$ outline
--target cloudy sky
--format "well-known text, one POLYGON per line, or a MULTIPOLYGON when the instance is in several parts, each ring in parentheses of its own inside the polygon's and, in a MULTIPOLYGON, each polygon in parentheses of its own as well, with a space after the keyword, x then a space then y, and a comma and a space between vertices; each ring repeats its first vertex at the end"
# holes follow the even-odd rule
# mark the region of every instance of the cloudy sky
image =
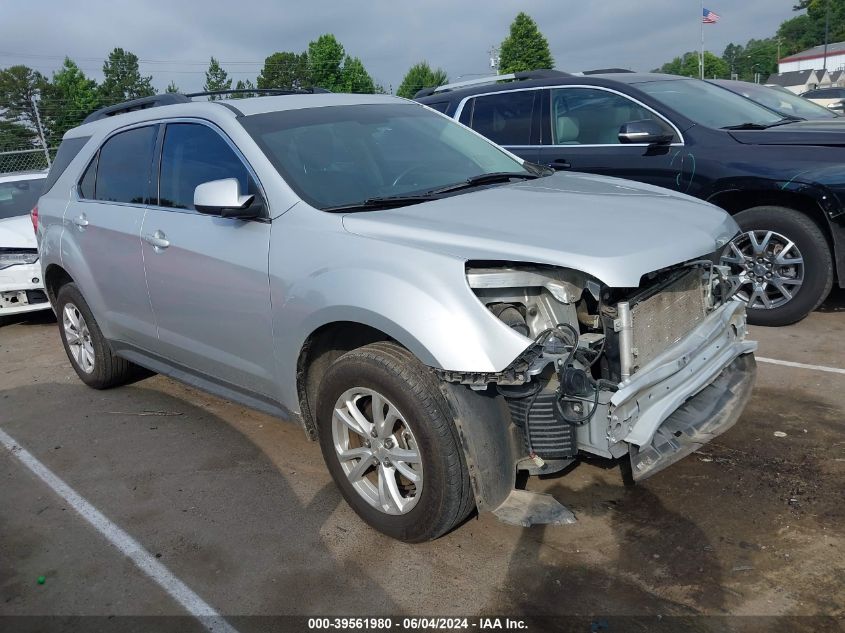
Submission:
MULTIPOLYGON (((49 74, 67 54, 89 75, 100 80, 103 58, 117 45, 138 54, 143 73, 153 75, 154 86, 162 90, 172 79, 184 90, 201 90, 209 56, 215 55, 234 79, 255 79, 267 54, 283 50, 304 51, 309 41, 326 32, 335 34, 351 55, 360 57, 376 81, 395 90, 410 64, 424 59, 447 70, 450 78, 487 72, 488 50, 506 36, 509 24, 520 9, 532 15, 548 39, 559 70, 575 70, 619 66, 648 71, 679 54, 698 48, 700 11, 698 0, 527 0, 520 2, 501 0, 467 3, 451 0, 299 0, 239 0, 225 3, 206 0, 88 0, 72 2, 65 0, 7 0, 0 4, 0 67, 23 63, 49 74)), ((720 54, 728 43, 773 35, 781 21, 793 15, 792 0, 708 0, 704 4, 723 18, 717 25, 705 26, 706 48, 720 54)))

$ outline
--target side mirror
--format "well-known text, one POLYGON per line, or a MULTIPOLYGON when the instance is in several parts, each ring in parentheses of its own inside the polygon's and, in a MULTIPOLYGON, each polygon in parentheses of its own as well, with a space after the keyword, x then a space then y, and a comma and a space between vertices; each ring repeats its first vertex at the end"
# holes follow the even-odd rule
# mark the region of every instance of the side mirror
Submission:
POLYGON ((644 144, 653 145, 668 144, 672 142, 673 138, 673 134, 666 132, 664 128, 654 121, 648 120, 633 121, 623 124, 620 128, 618 138, 621 144, 644 144))
POLYGON ((197 186, 194 193, 194 208, 202 214, 217 215, 222 217, 247 219, 259 217, 261 210, 261 205, 254 205, 255 195, 241 195, 239 181, 233 178, 204 182, 197 186))

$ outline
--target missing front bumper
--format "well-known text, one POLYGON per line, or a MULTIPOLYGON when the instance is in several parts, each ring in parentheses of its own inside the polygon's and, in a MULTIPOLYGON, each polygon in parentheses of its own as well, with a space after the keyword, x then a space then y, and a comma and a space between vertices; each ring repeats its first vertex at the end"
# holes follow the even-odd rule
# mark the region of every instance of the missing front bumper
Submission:
POLYGON ((752 353, 738 356, 717 378, 670 415, 658 428, 649 444, 639 447, 631 444, 630 455, 633 479, 640 481, 673 464, 731 428, 740 416, 750 398, 756 375, 756 362, 752 353))

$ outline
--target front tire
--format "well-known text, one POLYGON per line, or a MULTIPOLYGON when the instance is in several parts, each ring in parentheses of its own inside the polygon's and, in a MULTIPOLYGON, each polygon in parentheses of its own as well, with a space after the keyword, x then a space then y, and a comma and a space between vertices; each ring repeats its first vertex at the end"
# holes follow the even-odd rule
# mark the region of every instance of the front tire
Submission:
POLYGON ((806 215, 788 208, 773 206, 760 206, 743 211, 734 216, 742 232, 724 248, 720 263, 730 266, 732 273, 737 275, 741 284, 737 296, 747 302, 747 321, 753 325, 773 326, 789 325, 801 320, 821 304, 830 292, 833 281, 833 261, 828 243, 819 227, 806 215))
POLYGON ((149 374, 141 368, 126 360, 114 355, 108 342, 103 335, 89 307, 75 283, 68 283, 60 288, 56 300, 56 311, 61 339, 70 362, 80 379, 88 386, 97 389, 104 389, 122 385, 149 374))
POLYGON ((413 543, 436 539, 466 518, 474 505, 467 468, 451 413, 434 374, 405 349, 393 343, 379 342, 346 353, 328 369, 321 383, 317 403, 317 425, 321 449, 331 475, 349 505, 371 526, 392 538, 413 543))

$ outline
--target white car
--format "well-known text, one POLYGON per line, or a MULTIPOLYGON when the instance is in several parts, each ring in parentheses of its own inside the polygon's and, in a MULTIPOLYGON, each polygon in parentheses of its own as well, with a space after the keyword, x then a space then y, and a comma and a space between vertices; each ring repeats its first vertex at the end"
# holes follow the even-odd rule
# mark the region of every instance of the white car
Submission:
POLYGON ((30 214, 44 188, 46 172, 34 172, 0 175, 0 321, 4 316, 51 308, 45 292, 38 257, 38 250, 30 214))

